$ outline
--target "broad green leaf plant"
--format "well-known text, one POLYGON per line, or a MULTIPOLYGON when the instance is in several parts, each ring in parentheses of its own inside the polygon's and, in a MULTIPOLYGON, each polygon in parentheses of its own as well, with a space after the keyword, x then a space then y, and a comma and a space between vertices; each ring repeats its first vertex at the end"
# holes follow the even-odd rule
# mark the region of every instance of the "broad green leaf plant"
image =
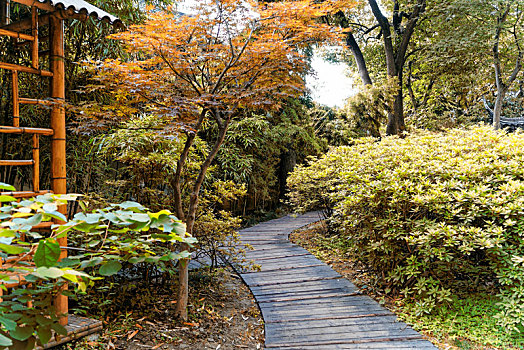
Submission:
MULTIPOLYGON (((167 210, 152 212, 138 203, 128 201, 91 212, 79 212, 69 221, 57 209, 71 200, 76 200, 78 195, 64 195, 44 194, 35 198, 18 201, 13 197, 5 195, 0 196, 0 255, 3 263, 0 267, 0 278, 3 295, 0 304, 0 346, 21 349, 32 349, 36 343, 41 345, 49 342, 54 333, 65 335, 67 331, 58 321, 61 315, 57 315, 53 305, 54 298, 60 293, 67 294, 84 292, 98 280, 118 273, 125 264, 148 263, 165 270, 175 261, 190 256, 189 251, 180 251, 180 244, 191 245, 197 241, 186 233, 185 225, 167 210), (62 224, 52 224, 50 233, 32 229, 37 224, 54 221, 62 224), (23 283, 18 287, 8 290, 4 285, 20 281, 18 276, 23 276, 23 283), (71 246, 61 247, 57 240, 67 235, 71 246), (68 257, 60 259, 61 249, 68 250, 68 257), (70 291, 64 291, 66 284, 70 286, 70 291)), ((0 191, 15 191, 12 186, 0 182, 0 191)))

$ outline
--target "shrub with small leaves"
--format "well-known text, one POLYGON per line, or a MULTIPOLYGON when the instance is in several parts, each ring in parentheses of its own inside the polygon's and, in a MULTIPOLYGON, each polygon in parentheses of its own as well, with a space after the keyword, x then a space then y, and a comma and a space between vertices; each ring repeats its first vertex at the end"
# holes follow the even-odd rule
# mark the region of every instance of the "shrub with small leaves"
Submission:
POLYGON ((429 312, 455 295, 474 290, 496 290, 501 298, 500 323, 509 329, 521 330, 524 323, 524 265, 524 166, 524 134, 495 131, 486 126, 464 129, 456 129, 443 133, 416 132, 406 138, 388 137, 380 141, 368 139, 358 141, 354 146, 336 148, 321 158, 297 169, 289 179, 290 199, 297 209, 323 208, 333 211, 330 221, 347 239, 347 244, 355 259, 365 262, 376 276, 376 281, 388 293, 399 293, 418 302, 420 312, 429 312))

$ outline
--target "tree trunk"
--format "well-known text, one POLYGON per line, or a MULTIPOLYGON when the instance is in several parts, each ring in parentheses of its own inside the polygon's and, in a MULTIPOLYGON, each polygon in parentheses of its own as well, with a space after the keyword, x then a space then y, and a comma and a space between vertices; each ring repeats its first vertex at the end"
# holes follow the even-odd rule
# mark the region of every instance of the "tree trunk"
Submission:
POLYGON ((183 208, 182 199, 181 185, 182 173, 188 156, 191 148, 204 120, 207 113, 207 109, 203 109, 201 112, 198 120, 193 131, 187 134, 187 138, 182 152, 177 163, 175 175, 171 182, 171 185, 174 191, 174 199, 175 211, 177 218, 181 220, 185 220, 185 216, 183 208))
POLYGON ((393 105, 393 109, 388 114, 388 122, 386 130, 386 135, 397 135, 403 133, 405 130, 405 126, 403 108, 403 91, 400 85, 397 91, 393 105))
MULTIPOLYGON (((194 184, 190 198, 190 202, 186 217, 186 232, 192 235, 198 207, 199 197, 201 187, 208 169, 217 154, 220 147, 224 141, 229 123, 230 117, 222 122, 222 127, 219 126, 219 134, 215 143, 212 149, 201 166, 199 174, 194 184)), ((179 263, 179 289, 175 314, 183 320, 188 320, 187 308, 189 292, 188 287, 188 267, 190 258, 181 259, 179 263)), ((190 247, 186 244, 182 244, 181 250, 189 250, 190 247)))
POLYGON ((294 149, 289 149, 289 150, 281 154, 280 158, 280 162, 278 174, 279 185, 280 189, 279 198, 285 198, 287 187, 287 179, 289 175, 295 167, 297 163, 297 155, 294 149))
POLYGON ((493 126, 495 130, 497 130, 501 128, 501 114, 503 101, 506 93, 505 89, 498 89, 497 96, 495 102, 495 104, 493 110, 493 126))
POLYGON ((352 52, 358 68, 359 74, 364 85, 372 85, 372 81, 370 77, 368 69, 363 55, 361 50, 352 33, 348 33, 346 37, 346 43, 352 52))

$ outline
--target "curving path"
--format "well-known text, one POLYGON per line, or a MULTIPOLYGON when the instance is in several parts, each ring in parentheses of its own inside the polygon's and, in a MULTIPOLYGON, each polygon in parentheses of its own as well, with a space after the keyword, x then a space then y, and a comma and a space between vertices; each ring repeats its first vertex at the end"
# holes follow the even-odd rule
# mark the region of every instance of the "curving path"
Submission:
POLYGON ((306 350, 355 349, 436 349, 432 344, 404 323, 397 321, 395 316, 369 297, 361 294, 354 285, 304 249, 288 241, 288 237, 291 232, 301 227, 319 220, 319 214, 312 212, 297 217, 287 216, 266 222, 240 231, 241 242, 251 244, 254 249, 246 252, 248 260, 252 260, 262 268, 259 272, 246 272, 240 274, 253 293, 260 307, 265 323, 266 349, 306 350))

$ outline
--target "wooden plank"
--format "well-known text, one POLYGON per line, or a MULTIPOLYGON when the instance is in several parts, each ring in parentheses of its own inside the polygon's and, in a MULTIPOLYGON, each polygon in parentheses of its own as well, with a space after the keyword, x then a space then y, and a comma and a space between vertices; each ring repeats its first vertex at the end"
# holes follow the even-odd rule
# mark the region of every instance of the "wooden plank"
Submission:
POLYGON ((352 295, 346 296, 300 300, 264 303, 259 306, 267 311, 286 313, 288 310, 295 314, 310 313, 314 312, 316 310, 330 310, 359 307, 367 313, 386 310, 372 299, 361 295, 352 295))
MULTIPOLYGON (((268 324, 266 328, 266 333, 278 338, 291 337, 301 338, 325 334, 336 334, 343 333, 348 334, 354 339, 364 338, 363 333, 374 333, 376 337, 381 331, 387 331, 388 335, 383 337, 399 336, 400 337, 405 336, 420 335, 410 327, 406 327, 402 323, 385 321, 380 322, 381 317, 376 318, 370 318, 375 322, 361 322, 367 318, 359 319, 350 319, 353 323, 341 323, 337 325, 312 327, 308 322, 301 322, 301 328, 290 328, 287 323, 284 328, 277 324, 268 324)), ((391 316, 386 316, 390 318, 391 316)))
POLYGON ((397 315, 388 315, 386 316, 367 317, 359 318, 353 318, 321 320, 311 320, 307 322, 295 321, 297 322, 286 322, 285 327, 282 325, 277 323, 273 323, 265 325, 267 331, 271 331, 283 329, 290 330, 308 328, 322 328, 331 327, 348 326, 361 325, 386 324, 390 323, 405 327, 405 324, 397 321, 397 315))
MULTIPOLYGON (((396 350, 418 350, 437 349, 431 343, 426 340, 407 340, 403 341, 379 342, 353 344, 322 344, 322 350, 345 350, 364 349, 385 350, 389 349, 396 350)), ((306 345, 298 347, 290 346, 292 347, 266 347, 266 349, 273 350, 319 350, 319 346, 315 345, 310 346, 306 345)))
POLYGON ((336 279, 323 280, 307 281, 301 281, 289 283, 285 284, 285 289, 281 288, 281 286, 270 285, 256 286, 250 286, 250 288, 255 295, 260 294, 278 293, 303 291, 308 290, 321 290, 323 289, 328 290, 338 288, 347 288, 355 291, 355 286, 347 280, 342 278, 338 278, 336 279))
POLYGON ((262 298, 258 298, 257 300, 259 304, 268 303, 272 304, 275 303, 277 304, 280 303, 296 301, 308 302, 315 300, 335 298, 354 296, 362 295, 360 292, 350 293, 343 293, 338 290, 332 293, 322 293, 315 295, 311 295, 311 292, 308 292, 302 295, 288 296, 277 296, 262 298))
POLYGON ((307 276, 332 276, 335 274, 340 275, 328 266, 324 264, 311 264, 307 266, 279 269, 267 271, 255 271, 241 274, 241 277, 245 277, 262 279, 268 278, 278 279, 279 277, 291 275, 300 276, 304 275, 307 276))
POLYGON ((318 330, 311 330, 305 329, 300 331, 282 332, 275 334, 266 335, 265 343, 269 346, 283 344, 313 344, 339 342, 349 342, 360 343, 370 341, 398 340, 401 339, 422 339, 421 335, 413 330, 387 329, 382 328, 376 329, 361 329, 328 327, 323 329, 319 332, 318 330))
POLYGON ((262 282, 268 280, 278 281, 287 280, 291 277, 295 276, 294 277, 302 279, 308 277, 336 277, 334 276, 342 277, 337 272, 325 266, 321 266, 305 267, 298 267, 286 270, 278 271, 277 272, 271 271, 265 271, 241 274, 242 279, 243 278, 262 282))
POLYGON ((266 244, 267 246, 268 247, 260 246, 254 247, 254 249, 249 251, 252 252, 258 252, 267 250, 280 249, 280 250, 294 248, 294 249, 298 248, 303 249, 303 248, 293 244, 288 241, 277 245, 275 245, 270 243, 266 244))
POLYGON ((294 270, 302 268, 306 268, 319 267, 324 265, 313 262, 309 261, 308 261, 303 263, 298 263, 292 264, 286 263, 286 266, 282 267, 278 267, 278 266, 282 266, 282 264, 274 265, 272 267, 268 267, 263 265, 261 265, 261 270, 259 271, 255 271, 245 272, 242 274, 257 274, 263 272, 269 272, 273 273, 284 272, 290 270, 294 270))
POLYGON ((360 318, 368 317, 387 316, 393 315, 393 313, 386 311, 378 311, 366 313, 366 310, 359 310, 355 308, 345 310, 335 309, 316 314, 309 314, 305 315, 286 313, 267 312, 263 315, 265 324, 274 323, 285 323, 298 321, 302 322, 314 320, 330 320, 337 319, 360 318))
POLYGON ((275 350, 337 350, 341 349, 350 350, 356 349, 393 350, 427 350, 431 349, 434 350, 438 349, 429 342, 429 341, 421 339, 404 339, 400 340, 382 341, 378 340, 358 343, 339 342, 323 343, 312 345, 308 344, 304 344, 297 346, 289 345, 291 344, 280 346, 266 346, 266 349, 275 350))
POLYGON ((340 289, 307 290, 295 292, 284 292, 278 293, 262 294, 256 295, 257 302, 260 304, 268 302, 272 302, 289 301, 301 299, 303 300, 335 296, 358 295, 360 292, 356 290, 352 292, 342 288, 340 289))
POLYGON ((262 243, 271 244, 277 244, 288 243, 287 239, 285 238, 269 238, 261 237, 263 238, 257 237, 253 238, 247 237, 241 237, 243 245, 244 244, 258 244, 262 243))
POLYGON ((308 304, 301 303, 299 302, 266 303, 260 305, 260 308, 267 313, 271 313, 291 315, 309 315, 317 313, 321 313, 335 311, 347 311, 352 310, 361 312, 363 314, 382 313, 387 310, 372 300, 358 299, 358 295, 352 297, 348 297, 356 300, 346 300, 348 299, 337 301, 336 299, 326 300, 319 299, 315 300, 315 303, 308 304))
POLYGON ((239 234, 240 241, 241 243, 245 243, 249 244, 253 243, 256 244, 259 242, 264 242, 264 241, 270 244, 274 241, 279 241, 283 244, 289 243, 287 234, 286 236, 280 233, 272 233, 260 234, 256 233, 258 234, 240 235, 239 234))
POLYGON ((247 244, 248 244, 256 248, 257 247, 263 245, 267 246, 276 245, 280 245, 284 243, 288 243, 283 239, 264 239, 250 240, 242 239, 242 243, 235 245, 238 246, 243 246, 247 244))
POLYGON ((103 325, 101 321, 78 316, 74 315, 68 315, 69 322, 65 327, 68 333, 67 336, 63 336, 55 338, 52 338, 50 342, 45 345, 44 347, 38 346, 34 349, 39 350, 48 349, 67 342, 92 334, 101 332, 103 328, 103 325))
MULTIPOLYGON (((261 257, 253 258, 257 261, 261 261, 276 260, 282 259, 282 257, 280 256, 274 256, 272 257, 261 257)), ((298 257, 303 256, 310 256, 312 255, 308 252, 306 253, 300 253, 287 255, 286 258, 298 257)))
POLYGON ((246 251, 246 256, 251 257, 269 257, 278 256, 285 257, 293 254, 302 253, 307 253, 307 250, 297 246, 283 246, 281 247, 273 247, 265 249, 259 249, 246 251))
POLYGON ((284 288, 286 284, 293 283, 299 283, 313 281, 320 281, 325 280, 336 279, 341 278, 339 274, 335 272, 330 276, 304 276, 306 277, 300 276, 288 276, 285 278, 280 278, 276 280, 269 278, 262 280, 254 278, 247 276, 243 279, 248 285, 253 287, 262 286, 275 285, 284 288))
POLYGON ((277 266, 291 266, 298 263, 310 263, 310 264, 318 262, 323 263, 311 254, 306 255, 292 256, 282 259, 277 259, 279 260, 273 259, 261 260, 258 264, 264 267, 271 268, 277 266))

